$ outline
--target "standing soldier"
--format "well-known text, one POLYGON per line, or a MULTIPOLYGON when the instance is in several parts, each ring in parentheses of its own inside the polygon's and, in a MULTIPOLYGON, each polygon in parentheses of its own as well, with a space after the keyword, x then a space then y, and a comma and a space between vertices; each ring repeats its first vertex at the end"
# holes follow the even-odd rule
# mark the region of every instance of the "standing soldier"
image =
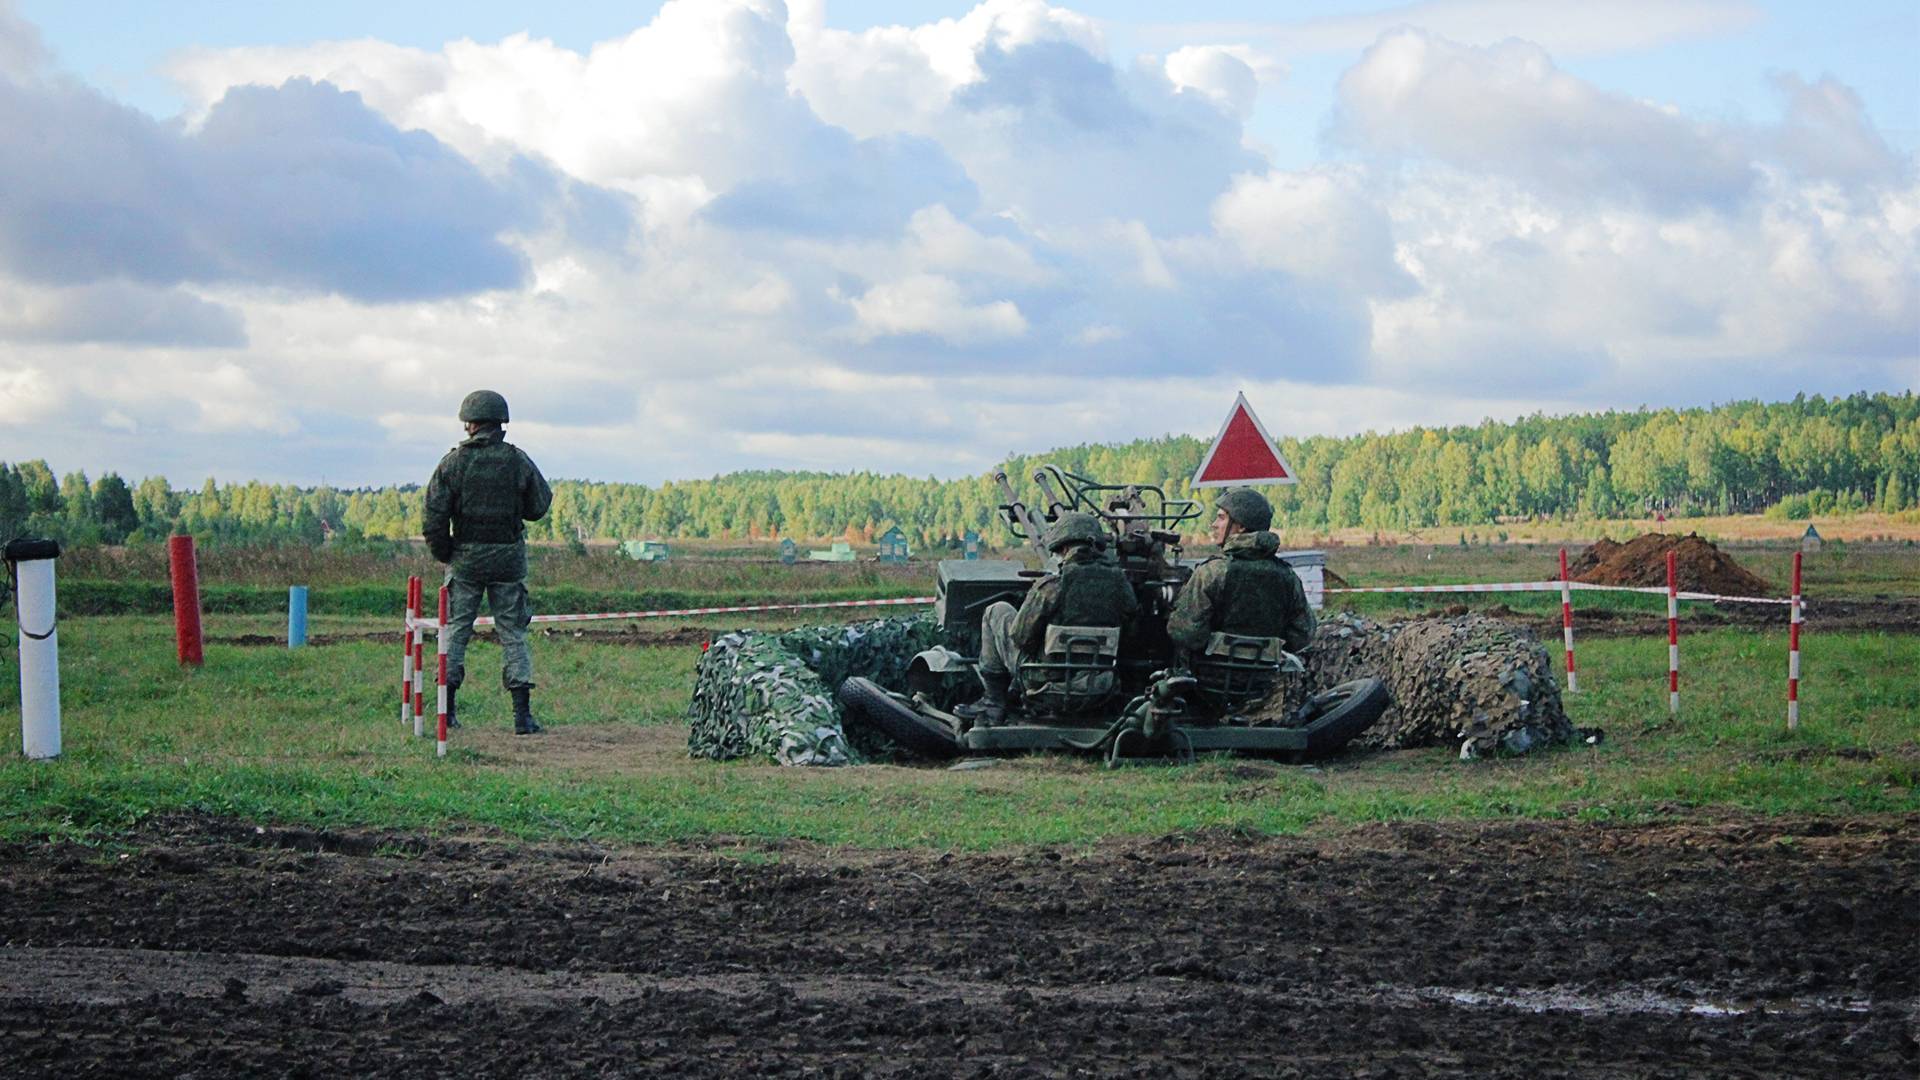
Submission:
POLYGON ((1214 632, 1280 639, 1288 652, 1303 652, 1311 642, 1316 623, 1301 583, 1291 567, 1276 557, 1280 538, 1270 530, 1273 509, 1266 498, 1248 487, 1229 488, 1218 499, 1210 536, 1222 549, 1222 554, 1199 565, 1179 593, 1168 621, 1168 632, 1176 647, 1191 656, 1205 651, 1214 632))
POLYGON ((503 682, 513 700, 515 734, 535 734, 542 730, 531 713, 530 694, 535 684, 526 636, 531 614, 526 584, 527 566, 523 522, 542 519, 550 507, 553 494, 538 468, 524 451, 504 441, 503 425, 510 419, 505 397, 491 390, 477 390, 464 397, 458 413, 469 437, 444 456, 430 479, 425 496, 424 536, 434 559, 449 565, 446 580, 450 590, 447 696, 448 725, 457 726, 455 697, 464 677, 464 657, 484 595, 495 621, 496 635, 504 653, 503 682))

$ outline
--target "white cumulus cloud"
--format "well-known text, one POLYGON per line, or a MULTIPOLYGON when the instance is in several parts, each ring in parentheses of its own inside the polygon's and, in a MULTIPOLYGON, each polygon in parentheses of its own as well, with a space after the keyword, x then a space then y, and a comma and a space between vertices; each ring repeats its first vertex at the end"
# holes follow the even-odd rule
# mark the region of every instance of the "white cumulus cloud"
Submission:
POLYGON ((860 338, 868 340, 882 336, 926 334, 960 345, 1016 337, 1026 333, 1029 325, 1014 303, 1005 299, 970 304, 957 283, 946 277, 922 273, 897 282, 880 283, 850 302, 858 318, 860 338))
POLYGON ((1579 408, 1911 386, 1920 363, 1920 185, 1842 77, 1778 73, 1779 122, 1739 124, 1591 84, 1556 58, 1687 38, 1749 17, 1740 3, 1421 4, 1338 24, 1194 28, 1149 58, 1114 60, 1096 19, 1041 0, 989 0, 951 18, 851 32, 828 27, 819 0, 672 0, 641 26, 579 51, 525 35, 421 49, 368 40, 191 51, 169 67, 196 103, 182 124, 156 122, 59 73, 0 0, 0 458, 46 456, 60 466, 364 483, 417 479, 459 434, 450 413, 479 384, 508 393, 521 439, 552 475, 651 480, 771 465, 954 473, 984 468, 1006 450, 1214 428, 1234 390, 1245 387, 1275 431, 1302 434, 1579 408), (1286 118, 1330 136, 1337 150, 1319 165, 1277 169, 1246 136, 1248 112, 1292 73, 1281 62, 1342 34, 1364 52, 1338 80, 1335 112, 1286 118))

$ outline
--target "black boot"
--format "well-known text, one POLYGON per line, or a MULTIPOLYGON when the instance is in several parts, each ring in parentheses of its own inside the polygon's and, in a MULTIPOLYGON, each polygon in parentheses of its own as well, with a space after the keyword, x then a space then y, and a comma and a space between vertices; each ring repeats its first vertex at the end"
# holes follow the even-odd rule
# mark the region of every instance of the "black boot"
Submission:
POLYGON ((530 701, 531 687, 514 687, 510 689, 514 712, 514 731, 516 735, 528 735, 540 733, 543 729, 535 720, 531 712, 530 701))
POLYGON ((971 721, 973 727, 993 727, 1004 723, 1007 706, 1011 675, 1005 672, 991 672, 975 669, 983 687, 982 695, 973 703, 961 706, 955 710, 955 714, 971 721))
POLYGON ((456 729, 461 726, 457 717, 457 709, 456 702, 458 686, 450 683, 446 688, 446 723, 449 730, 456 729))

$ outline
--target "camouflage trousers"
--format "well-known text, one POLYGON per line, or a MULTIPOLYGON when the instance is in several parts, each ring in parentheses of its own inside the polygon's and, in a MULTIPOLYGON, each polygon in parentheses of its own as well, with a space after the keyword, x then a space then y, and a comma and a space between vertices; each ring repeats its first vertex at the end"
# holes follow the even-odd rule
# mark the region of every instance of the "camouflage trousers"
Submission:
POLYGON ((483 597, 495 621, 495 634, 504 654, 502 681, 505 688, 533 687, 533 669, 526 635, 532 616, 525 580, 480 582, 457 577, 450 573, 446 580, 449 590, 448 684, 456 688, 464 683, 466 649, 474 633, 474 621, 478 617, 483 597))
POLYGON ((1026 660, 1014 641, 1012 630, 1018 610, 1007 601, 999 601, 989 606, 983 613, 978 668, 983 675, 1000 675, 1017 674, 1020 666, 1026 660))

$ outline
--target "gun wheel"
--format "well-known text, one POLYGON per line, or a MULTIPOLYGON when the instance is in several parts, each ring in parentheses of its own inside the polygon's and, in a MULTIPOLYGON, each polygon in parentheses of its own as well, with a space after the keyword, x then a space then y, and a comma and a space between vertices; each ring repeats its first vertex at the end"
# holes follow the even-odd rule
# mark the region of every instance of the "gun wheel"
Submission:
POLYGON ((840 684, 837 695, 850 720, 858 716, 914 753, 938 760, 955 757, 959 750, 958 737, 946 724, 920 713, 909 704, 864 677, 850 677, 840 684))
POLYGON ((1339 684, 1314 696, 1306 705, 1296 725, 1307 729, 1308 744, 1302 756, 1315 757, 1334 753, 1374 723, 1391 703, 1391 696, 1380 678, 1366 678, 1339 684))

